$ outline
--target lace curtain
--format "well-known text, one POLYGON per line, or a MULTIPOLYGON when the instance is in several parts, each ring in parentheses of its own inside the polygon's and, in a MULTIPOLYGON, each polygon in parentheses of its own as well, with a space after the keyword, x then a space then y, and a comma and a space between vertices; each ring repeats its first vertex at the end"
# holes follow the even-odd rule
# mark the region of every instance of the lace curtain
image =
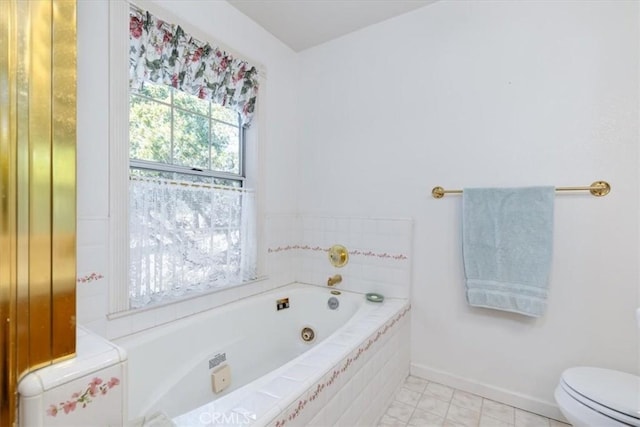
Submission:
POLYGON ((132 177, 130 181, 130 281, 130 296, 131 308, 141 307, 147 304, 205 290, 226 287, 256 278, 256 264, 254 196, 253 192, 242 189, 164 180, 146 180, 132 177))
POLYGON ((166 23, 149 13, 130 8, 130 47, 129 72, 130 86, 132 90, 139 90, 145 81, 167 85, 203 99, 209 99, 218 104, 232 109, 240 114, 243 126, 248 127, 253 117, 258 89, 258 70, 246 62, 235 58, 218 48, 197 40, 186 34, 180 26, 166 23))

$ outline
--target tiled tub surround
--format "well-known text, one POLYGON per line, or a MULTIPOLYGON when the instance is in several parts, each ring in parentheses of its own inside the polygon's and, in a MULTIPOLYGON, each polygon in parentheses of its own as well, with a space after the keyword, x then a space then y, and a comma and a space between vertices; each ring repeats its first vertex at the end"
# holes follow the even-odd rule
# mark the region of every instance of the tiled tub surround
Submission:
POLYGON ((274 215, 267 216, 265 223, 267 231, 265 235, 269 274, 277 277, 283 272, 295 271, 295 281, 314 284, 325 284, 329 276, 338 273, 344 276, 339 288, 359 292, 377 292, 387 296, 405 298, 410 297, 413 223, 411 219, 325 216, 304 214, 300 215, 274 215), (342 244, 348 249, 350 256, 348 264, 342 268, 335 268, 330 265, 327 258, 327 249, 335 244, 342 244))
MULTIPOLYGON (((145 336, 148 331, 172 328, 174 323, 179 323, 213 311, 224 310, 227 305, 282 288, 282 284, 298 282, 309 283, 325 288, 327 278, 338 273, 344 276, 338 290, 382 293, 387 298, 383 306, 392 302, 393 297, 408 299, 410 286, 412 235, 412 221, 405 219, 390 219, 317 215, 270 214, 264 219, 262 244, 264 277, 254 283, 197 296, 187 300, 122 315, 107 316, 108 289, 111 278, 106 264, 108 235, 106 219, 97 217, 83 218, 79 223, 79 253, 84 254, 78 257, 78 306, 78 322, 96 333, 116 342, 135 336, 145 336), (350 252, 350 262, 345 268, 337 269, 329 264, 326 249, 337 242, 346 245, 350 252)), ((376 367, 391 356, 400 361, 398 365, 385 365, 383 378, 388 379, 383 385, 375 375, 376 387, 397 383, 391 368, 401 369, 406 374, 409 357, 407 336, 406 350, 400 358, 397 348, 382 348, 383 357, 376 354, 374 363, 376 367)), ((157 355, 167 353, 166 348, 176 349, 176 345, 170 345, 147 359, 144 364, 156 367, 156 372, 173 373, 178 371, 156 361, 157 355)), ((306 405, 306 409, 294 408, 299 413, 311 414, 317 406, 318 399, 329 404, 326 392, 306 405)), ((140 416, 153 414, 131 406, 125 419, 140 421, 140 416)), ((321 409, 320 414, 338 413, 346 407, 344 402, 334 401, 332 411, 321 409)), ((224 319, 220 323, 235 333, 237 324, 224 319)), ((232 366, 232 385, 238 384, 238 370, 232 366)), ((347 377, 342 373, 340 381, 335 380, 328 389, 332 390, 347 377)), ((122 382, 118 387, 122 390, 129 389, 129 385, 122 382)), ((360 385, 363 381, 359 373, 354 383, 360 385)), ((159 399, 153 390, 147 390, 153 399, 159 399)), ((371 392, 370 397, 383 396, 385 393, 371 392)), ((211 394, 210 379, 207 371, 207 387, 211 394)), ((198 402, 189 402, 190 408, 198 406, 198 402)), ((192 398, 192 393, 183 393, 188 400, 192 398)), ((98 423, 98 418, 93 417, 92 424, 98 423)), ((142 392, 138 400, 145 400, 142 392)), ((247 318, 254 318, 254 313, 250 313, 247 318)), ((140 372, 133 367, 131 373, 140 372)), ((190 353, 189 359, 198 356, 190 353)), ((281 400, 277 407, 284 407, 281 400)), ((211 336, 209 330, 203 336, 211 336)), ((403 328, 409 330, 408 322, 403 328)), ((111 378, 103 378, 106 383, 111 378)))
POLYGON ((19 397, 19 425, 29 427, 59 426, 63 427, 78 426, 108 426, 122 425, 124 421, 124 411, 126 396, 126 353, 114 344, 81 327, 77 327, 77 351, 75 357, 43 368, 27 374, 20 382, 18 387, 19 397))
POLYGON ((364 308, 345 325, 321 343, 288 363, 231 394, 172 419, 175 426, 241 425, 280 427, 288 426, 373 425, 383 413, 398 386, 408 374, 409 366, 410 305, 406 299, 390 299, 381 304, 366 302, 364 308))
MULTIPOLYGON (((236 422, 264 425, 284 417, 287 424, 303 425, 334 397, 343 392, 342 399, 335 402, 343 412, 350 408, 344 403, 356 400, 366 386, 376 387, 371 396, 382 396, 379 387, 385 386, 389 397, 409 370, 409 305, 406 299, 387 299, 382 304, 368 302, 363 294, 344 292, 339 296, 332 295, 327 287, 293 284, 164 326, 137 333, 116 341, 128 352, 129 420, 135 424, 158 418, 159 412, 179 425, 212 425, 236 422), (231 387, 217 394, 212 391, 211 371, 226 364, 231 368, 231 387), (300 332, 305 325, 313 327, 317 335, 313 345, 300 340, 300 332), (277 312, 275 303, 282 298, 289 298, 289 308, 277 312), (340 305, 337 310, 328 309, 329 297, 338 297, 340 305), (210 360, 223 361, 220 365, 210 367, 210 360), (393 341, 389 348, 382 343, 393 341), (347 387, 348 400, 343 391, 347 387)), ((385 402, 381 397, 379 408, 383 410, 385 402)))
POLYGON ((113 279, 108 266, 108 219, 100 217, 81 217, 78 222, 78 260, 77 313, 78 323, 109 339, 116 339, 143 330, 171 322, 294 282, 325 285, 328 277, 338 273, 344 277, 339 289, 360 292, 377 292, 389 297, 409 298, 410 292, 412 233, 412 220, 399 218, 375 218, 311 215, 269 214, 262 221, 263 232, 260 248, 262 259, 259 280, 244 285, 206 293, 160 306, 123 314, 108 314, 109 287, 113 279), (350 253, 349 263, 343 268, 338 269, 331 266, 327 257, 327 248, 337 243, 345 245, 350 253))

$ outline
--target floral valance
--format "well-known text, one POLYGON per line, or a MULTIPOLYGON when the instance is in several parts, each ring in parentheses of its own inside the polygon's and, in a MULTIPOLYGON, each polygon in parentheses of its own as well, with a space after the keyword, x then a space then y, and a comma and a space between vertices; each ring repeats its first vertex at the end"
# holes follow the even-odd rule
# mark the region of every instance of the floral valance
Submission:
POLYGON ((249 126, 254 113, 258 88, 258 70, 246 62, 235 58, 218 48, 197 40, 186 34, 180 26, 169 24, 157 18, 148 12, 144 12, 130 8, 130 86, 132 90, 139 90, 146 81, 168 85, 203 99, 210 99, 214 102, 232 109, 240 113, 243 126, 249 126))

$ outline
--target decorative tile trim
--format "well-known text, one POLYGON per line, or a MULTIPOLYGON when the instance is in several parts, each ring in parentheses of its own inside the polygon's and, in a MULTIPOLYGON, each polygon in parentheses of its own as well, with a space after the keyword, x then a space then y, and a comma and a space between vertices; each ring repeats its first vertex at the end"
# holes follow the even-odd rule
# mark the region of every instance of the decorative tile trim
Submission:
MULTIPOLYGON (((277 253, 285 251, 294 250, 305 250, 317 252, 328 252, 330 248, 324 248, 317 246, 313 247, 306 245, 289 245, 285 246, 281 246, 274 248, 268 248, 268 253, 277 253)), ((406 260, 409 258, 403 254, 397 254, 393 255, 385 252, 381 253, 377 253, 372 251, 368 251, 364 252, 359 250, 353 250, 349 251, 349 255, 361 255, 367 257, 373 257, 390 259, 399 260, 406 260)))
POLYGON ((276 253, 284 251, 295 250, 304 250, 319 251, 328 252, 329 248, 322 248, 318 246, 314 247, 311 247, 307 245, 302 246, 300 245, 288 245, 284 247, 280 246, 276 248, 268 248, 268 253, 276 253))
POLYGON ((80 283, 87 283, 98 280, 99 280, 105 277, 101 274, 93 272, 91 274, 77 278, 77 282, 80 283))
POLYGON ((367 257, 388 258, 398 260, 406 260, 408 259, 407 255, 401 254, 392 255, 385 252, 383 253, 375 253, 371 251, 363 252, 362 252, 358 250, 354 250, 349 252, 350 255, 362 255, 367 257))
POLYGON ((412 309, 410 304, 390 321, 369 337, 366 343, 361 344, 356 352, 355 356, 344 359, 333 370, 332 374, 329 379, 325 381, 321 381, 308 389, 305 393, 311 392, 311 395, 307 394, 307 398, 300 398, 297 405, 286 413, 281 414, 282 417, 273 424, 276 427, 284 427, 286 423, 295 420, 302 412, 308 404, 318 398, 320 394, 332 385, 338 378, 341 375, 348 371, 350 367, 384 335, 412 309))
POLYGON ((110 389, 120 384, 120 379, 113 377, 105 383, 103 379, 95 377, 88 385, 84 392, 77 392, 72 394, 70 399, 65 402, 60 402, 58 405, 50 404, 46 411, 47 416, 55 417, 61 410, 65 415, 75 411, 77 404, 82 404, 82 408, 84 408, 94 400, 91 400, 99 395, 106 395, 110 389))

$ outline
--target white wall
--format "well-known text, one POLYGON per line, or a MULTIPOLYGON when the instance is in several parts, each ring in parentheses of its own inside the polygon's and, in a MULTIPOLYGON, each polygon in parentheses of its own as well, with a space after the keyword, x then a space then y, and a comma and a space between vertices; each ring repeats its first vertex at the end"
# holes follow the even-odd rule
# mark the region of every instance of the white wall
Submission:
POLYGON ((412 360, 415 373, 551 416, 558 416, 552 394, 562 369, 576 365, 595 365, 635 372, 638 367, 638 346, 634 311, 638 301, 638 3, 632 1, 574 2, 442 1, 301 53, 300 130, 298 201, 302 213, 355 216, 410 217, 414 218, 412 360), (467 186, 586 185, 598 179, 609 180, 614 190, 602 200, 586 194, 563 194, 556 197, 554 256, 547 315, 537 320, 491 310, 470 308, 465 301, 460 234, 461 197, 452 195, 436 201, 429 194, 434 185, 455 189, 467 186))

